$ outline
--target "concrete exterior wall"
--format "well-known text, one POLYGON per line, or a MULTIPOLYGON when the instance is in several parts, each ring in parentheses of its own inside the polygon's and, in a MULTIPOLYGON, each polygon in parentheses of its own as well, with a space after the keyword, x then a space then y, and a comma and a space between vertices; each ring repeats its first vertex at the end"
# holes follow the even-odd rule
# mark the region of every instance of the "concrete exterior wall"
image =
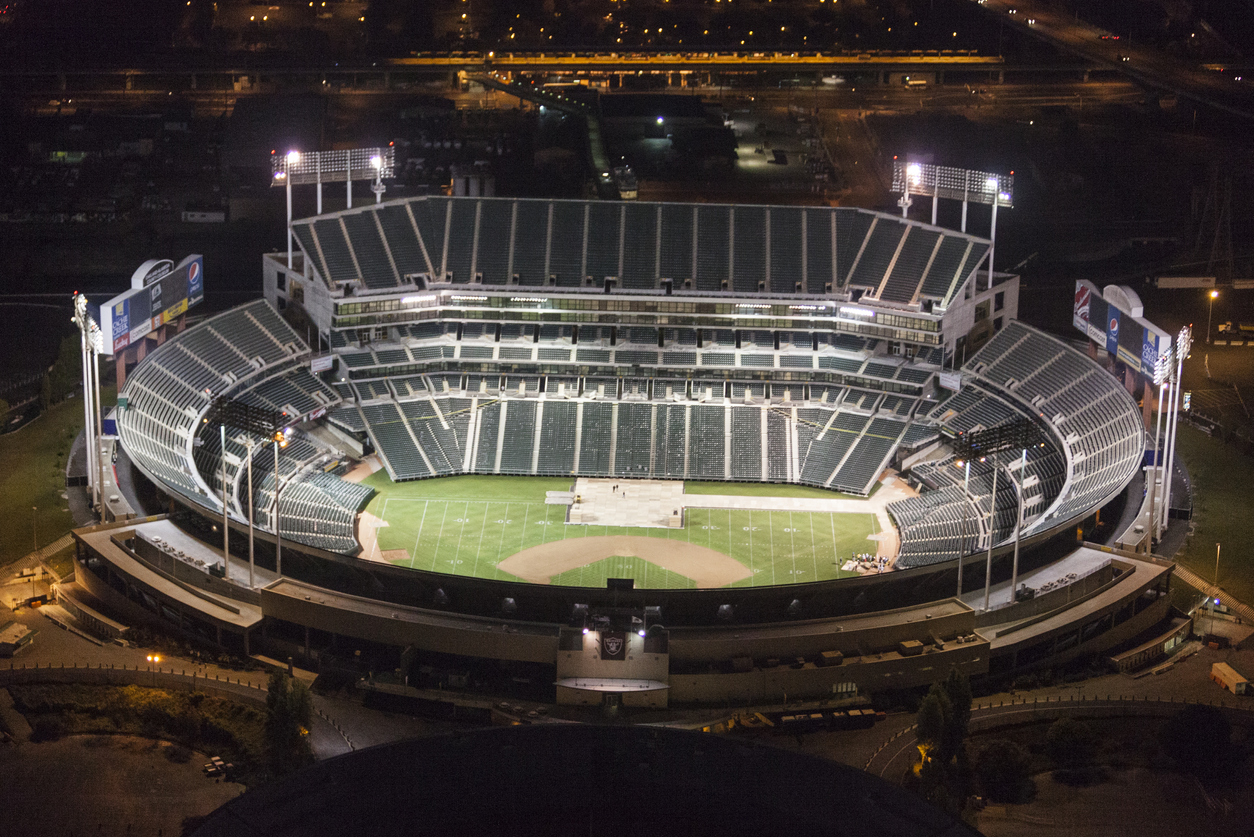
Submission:
POLYGON ((751 625, 738 630, 732 628, 702 629, 670 628, 670 657, 682 662, 719 662, 736 657, 777 658, 811 657, 825 651, 841 651, 847 658, 873 652, 894 651, 900 642, 914 639, 929 644, 932 638, 950 639, 975 633, 975 614, 970 610, 929 618, 917 608, 910 608, 900 621, 892 621, 890 610, 884 619, 860 629, 838 620, 796 624, 783 631, 776 629, 755 630, 751 625))
POLYGON ((331 295, 322 279, 310 263, 302 257, 295 260, 293 271, 289 274, 286 265, 286 253, 268 254, 263 258, 263 296, 280 311, 289 303, 293 284, 299 285, 303 299, 299 304, 320 333, 325 334, 330 330, 333 310, 331 295), (287 278, 285 292, 279 292, 280 278, 287 278))
POLYGON ((860 693, 925 686, 944 678, 953 667, 970 676, 986 673, 988 665, 988 642, 977 641, 941 651, 906 657, 894 653, 879 655, 879 659, 867 657, 850 660, 839 666, 793 668, 786 666, 740 673, 682 674, 670 676, 670 700, 674 703, 758 702, 831 696, 837 683, 856 683, 860 693))
POLYGON ((558 651, 558 625, 551 626, 551 632, 519 631, 500 621, 432 612, 433 620, 420 620, 423 610, 395 605, 396 619, 312 600, 304 601, 262 590, 262 609, 267 616, 335 634, 402 647, 412 645, 420 650, 474 657, 553 665, 558 651))
MULTIPOLYGON (((1003 318, 1003 324, 1018 319, 1018 309, 1020 280, 1018 276, 1010 276, 986 291, 974 291, 987 278, 987 260, 985 260, 969 281, 973 291, 970 299, 965 299, 965 291, 959 292, 950 307, 945 311, 943 340, 947 352, 953 352, 957 339, 969 335, 976 325, 975 314, 977 306, 985 301, 989 302, 989 326, 998 318, 1003 318), (995 296, 999 293, 1005 293, 1002 311, 995 310, 995 296)), ((969 340, 966 353, 968 359, 974 352, 969 340)), ((956 359, 959 365, 964 361, 960 354, 956 359)))

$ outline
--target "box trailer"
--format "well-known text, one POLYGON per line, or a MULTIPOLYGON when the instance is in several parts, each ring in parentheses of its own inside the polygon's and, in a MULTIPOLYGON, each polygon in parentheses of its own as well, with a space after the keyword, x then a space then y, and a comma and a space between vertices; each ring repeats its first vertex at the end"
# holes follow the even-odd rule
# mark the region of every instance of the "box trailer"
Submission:
POLYGON ((1212 667, 1210 676, 1213 681, 1234 694, 1241 695, 1246 694, 1249 687, 1249 681, 1226 663, 1215 663, 1212 667))

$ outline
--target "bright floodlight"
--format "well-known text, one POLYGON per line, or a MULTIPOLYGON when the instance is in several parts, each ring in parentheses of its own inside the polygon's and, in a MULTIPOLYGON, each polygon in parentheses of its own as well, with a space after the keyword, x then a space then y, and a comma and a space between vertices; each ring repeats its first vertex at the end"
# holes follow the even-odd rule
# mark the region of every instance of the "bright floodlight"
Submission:
POLYGON ((663 116, 658 116, 656 120, 658 124, 662 124, 664 120, 663 116))
POLYGON ((380 177, 384 179, 393 177, 394 157, 394 148, 390 146, 343 150, 299 152, 295 150, 283 155, 272 155, 272 185, 283 186, 287 180, 293 185, 318 184, 349 180, 374 180, 380 177))
POLYGON ((891 192, 984 204, 996 203, 1005 208, 1013 207, 1014 191, 1014 172, 1002 173, 974 170, 944 166, 926 162, 897 159, 893 161, 891 192))
POLYGON ((1210 293, 1210 297, 1213 299, 1218 297, 1218 295, 1219 295, 1217 290, 1212 290, 1210 293))

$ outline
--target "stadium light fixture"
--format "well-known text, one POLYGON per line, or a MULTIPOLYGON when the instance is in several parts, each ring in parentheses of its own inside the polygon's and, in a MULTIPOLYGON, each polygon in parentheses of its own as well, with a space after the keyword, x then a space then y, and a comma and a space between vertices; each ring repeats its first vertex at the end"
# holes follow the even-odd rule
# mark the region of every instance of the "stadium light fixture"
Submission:
MULTIPOLYGON (((966 232, 968 203, 973 202, 993 205, 990 239, 995 244, 996 216, 998 205, 1012 209, 1014 202, 1014 171, 1007 175, 917 162, 908 162, 894 157, 891 191, 901 193, 902 197, 897 204, 903 207, 903 218, 910 204, 910 195, 915 194, 929 196, 933 199, 932 224, 937 223, 937 199, 942 198, 962 201, 961 232, 966 232)), ((989 253, 990 285, 995 247, 991 245, 989 253)))
POLYGON ((348 208, 352 208, 352 181, 357 180, 369 180, 378 182, 394 176, 395 154, 394 145, 342 150, 305 152, 293 150, 284 156, 271 151, 272 185, 317 185, 317 213, 322 214, 322 185, 324 180, 331 182, 344 180, 346 184, 346 200, 348 208), (372 162, 376 157, 380 160, 377 166, 372 162))

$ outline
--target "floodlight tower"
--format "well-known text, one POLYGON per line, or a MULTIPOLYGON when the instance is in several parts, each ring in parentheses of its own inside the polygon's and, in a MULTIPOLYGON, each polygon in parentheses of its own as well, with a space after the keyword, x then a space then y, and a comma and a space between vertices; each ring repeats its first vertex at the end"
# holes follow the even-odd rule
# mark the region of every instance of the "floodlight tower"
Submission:
POLYGON ((205 424, 220 423, 223 445, 223 485, 224 565, 229 579, 228 498, 225 471, 225 427, 229 425, 246 431, 249 435, 247 442, 247 473, 249 501, 248 515, 249 535, 249 587, 255 587, 254 519, 254 497, 252 489, 252 469, 253 449, 258 444, 256 437, 264 439, 263 445, 272 439, 276 440, 276 492, 274 517, 276 542, 276 572, 281 558, 281 534, 277 526, 278 474, 278 440, 282 438, 282 445, 286 446, 288 415, 283 412, 266 410, 246 403, 219 396, 213 402, 203 418, 205 424))
POLYGON ((1150 494, 1151 530, 1151 552, 1160 532, 1157 500, 1159 499, 1158 485, 1163 461, 1160 441, 1164 415, 1164 402, 1172 388, 1170 382, 1172 367, 1172 348, 1169 343, 1167 350, 1159 355, 1153 371, 1153 382, 1158 388, 1158 394, 1153 452, 1153 465, 1149 488, 1150 494))
POLYGON ((964 507, 962 532, 958 556, 957 579, 957 596, 961 597, 963 590, 963 560, 965 553, 968 524, 970 515, 969 510, 970 505, 969 484, 971 464, 969 456, 964 462, 964 480, 963 485, 964 507))
POLYGON ((909 163, 906 168, 906 177, 903 183, 902 196, 897 203, 902 209, 902 217, 907 218, 909 207, 913 204, 910 195, 910 187, 918 185, 920 177, 921 171, 919 164, 915 163, 909 163))
POLYGON ((1176 355, 1176 366, 1170 411, 1168 418, 1167 445, 1167 463, 1164 478, 1163 502, 1161 516, 1161 527, 1166 528, 1169 514, 1176 440, 1178 425, 1179 405, 1182 387, 1183 362, 1190 352, 1193 341, 1191 326, 1186 326, 1178 333, 1175 347, 1176 355))
POLYGON ((986 185, 993 194, 990 233, 990 242, 988 268, 988 277, 989 287, 993 285, 994 256, 998 202, 1001 195, 996 177, 991 177, 986 180, 986 185))
POLYGON ((300 152, 291 149, 286 156, 287 167, 281 174, 285 185, 286 193, 287 225, 287 269, 291 269, 293 265, 293 234, 292 179, 290 175, 291 170, 300 162, 300 152))
POLYGON ((985 430, 959 435, 953 445, 956 452, 966 460, 977 457, 991 461, 993 468, 993 484, 990 502, 984 600, 984 611, 989 609, 991 591, 992 557, 995 540, 996 506, 997 487, 999 472, 995 455, 1006 450, 1022 451, 1021 465, 1018 492, 1019 497, 1015 535, 1015 546, 1011 582, 1011 602, 1013 603, 1017 585, 1019 548, 1023 516, 1026 461, 1026 450, 1039 442, 1038 431, 1035 424, 1028 418, 1019 418, 1002 425, 985 430))
POLYGON ((902 196, 898 203, 903 209, 903 217, 910 204, 910 194, 917 194, 933 197, 932 224, 937 223, 937 202, 940 197, 962 201, 961 232, 966 232, 967 207, 970 201, 992 205, 992 217, 990 233, 989 268, 990 285, 994 257, 997 211, 999 204, 1011 209, 1014 204, 1014 171, 1006 175, 937 165, 930 163, 908 162, 894 157, 892 191, 900 191, 902 196))
POLYGON ((102 429, 100 410, 98 355, 103 353, 103 335, 97 323, 88 310, 86 296, 76 293, 73 300, 74 312, 72 320, 81 330, 81 358, 83 374, 84 425, 87 459, 87 470, 92 506, 99 509, 103 520, 103 463, 99 448, 102 429))
POLYGON ((375 182, 370 184, 370 191, 375 193, 375 203, 380 203, 384 202, 384 192, 388 191, 384 183, 384 158, 380 157, 378 153, 375 156, 370 158, 370 168, 375 169, 375 182))

